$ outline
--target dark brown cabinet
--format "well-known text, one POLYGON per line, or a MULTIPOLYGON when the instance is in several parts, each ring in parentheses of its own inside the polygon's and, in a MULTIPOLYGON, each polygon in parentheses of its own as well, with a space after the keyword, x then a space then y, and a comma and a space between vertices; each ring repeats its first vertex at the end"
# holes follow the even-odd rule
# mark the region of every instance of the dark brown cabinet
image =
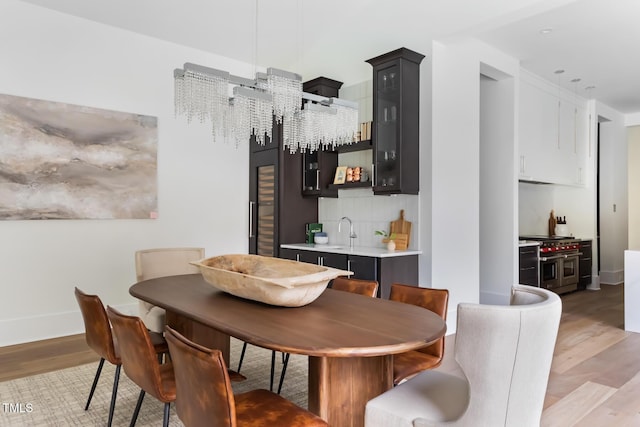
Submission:
POLYGON ((281 248, 280 253, 281 258, 289 259, 301 262, 305 262, 314 264, 346 270, 348 269, 348 256, 344 254, 340 254, 325 252, 300 250, 285 248, 281 248))
POLYGON ((378 296, 388 300, 391 284, 396 283, 418 286, 418 255, 411 255, 391 257, 377 257, 314 251, 300 249, 282 248, 280 252, 280 257, 293 260, 327 266, 354 272, 353 278, 378 281, 380 285, 378 296))
POLYGON ((333 180, 338 161, 338 153, 334 151, 315 151, 312 153, 304 153, 303 158, 303 176, 302 191, 304 196, 323 197, 329 197, 338 198, 338 193, 337 188, 332 187, 333 180))
POLYGON ((418 194, 419 190, 419 101, 420 63, 425 56, 405 48, 401 48, 366 61, 373 66, 373 115, 374 119, 372 136, 374 149, 373 154, 374 170, 372 174, 374 194, 418 194))
POLYGON ((592 282, 592 240, 584 240, 580 242, 580 252, 581 254, 579 258, 579 277, 578 288, 583 290, 587 288, 592 282))
POLYGON ((282 125, 273 124, 273 138, 263 146, 258 144, 253 137, 250 143, 249 223, 249 253, 267 256, 279 256, 280 244, 305 242, 305 224, 317 222, 317 199, 304 198, 301 191, 303 178, 300 173, 302 153, 291 154, 281 146, 282 136, 282 125))
POLYGON ((522 284, 534 286, 539 286, 539 246, 537 245, 519 246, 519 284, 522 284))

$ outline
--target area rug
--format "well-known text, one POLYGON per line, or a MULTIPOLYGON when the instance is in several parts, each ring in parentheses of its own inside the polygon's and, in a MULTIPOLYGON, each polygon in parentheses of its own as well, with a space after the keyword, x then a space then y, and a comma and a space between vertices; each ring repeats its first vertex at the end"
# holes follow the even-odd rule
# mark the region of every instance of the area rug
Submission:
MULTIPOLYGON (((63 426, 105 426, 107 421, 115 367, 106 362, 89 409, 84 412, 84 407, 98 363, 93 363, 71 368, 0 383, 0 426, 6 427, 63 426)), ((269 376, 272 351, 249 345, 246 352, 241 372, 248 380, 238 383, 233 383, 234 392, 238 393, 259 388, 269 389, 269 376)), ((291 355, 281 395, 302 407, 307 408, 308 369, 306 356, 291 355)), ((122 370, 117 397, 113 426, 128 426, 132 416, 140 389, 130 380, 122 370)), ((147 394, 141 408, 136 426, 141 427, 162 426, 163 404, 147 394)), ((242 342, 232 338, 230 364, 233 369, 237 368, 242 342)), ((282 364, 282 359, 279 352, 276 359, 276 374, 274 388, 276 390, 282 364)), ((182 426, 172 404, 170 426, 182 426)))

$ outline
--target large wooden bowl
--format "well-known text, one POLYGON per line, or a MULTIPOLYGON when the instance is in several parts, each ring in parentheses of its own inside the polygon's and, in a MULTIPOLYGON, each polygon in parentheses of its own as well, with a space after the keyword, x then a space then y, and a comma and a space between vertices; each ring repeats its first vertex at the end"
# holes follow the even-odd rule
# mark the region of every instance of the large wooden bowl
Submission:
POLYGON ((198 267, 204 279, 212 286, 236 296, 277 306, 298 307, 311 303, 324 291, 329 281, 339 276, 349 276, 353 272, 313 264, 257 255, 233 254, 213 257, 190 263, 198 267))

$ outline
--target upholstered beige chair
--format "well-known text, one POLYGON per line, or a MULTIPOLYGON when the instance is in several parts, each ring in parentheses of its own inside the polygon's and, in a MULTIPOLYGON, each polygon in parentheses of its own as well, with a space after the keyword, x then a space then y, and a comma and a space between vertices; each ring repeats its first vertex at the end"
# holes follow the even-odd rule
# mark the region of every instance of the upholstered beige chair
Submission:
POLYGON ((366 404, 365 427, 495 426, 539 426, 543 405, 561 314, 561 301, 558 295, 544 289, 523 285, 513 285, 510 306, 459 304, 456 338, 454 351, 455 359, 464 373, 464 378, 433 370, 425 371, 371 400, 366 404))
MULTIPOLYGON (((158 248, 154 249, 139 250, 135 254, 135 260, 137 281, 141 281, 158 277, 186 274, 195 274, 199 272, 199 268, 189 263, 192 261, 197 261, 203 259, 205 255, 205 248, 158 248)), ((139 301, 139 315, 148 329, 154 332, 163 333, 165 324, 165 310, 144 301, 139 301)))

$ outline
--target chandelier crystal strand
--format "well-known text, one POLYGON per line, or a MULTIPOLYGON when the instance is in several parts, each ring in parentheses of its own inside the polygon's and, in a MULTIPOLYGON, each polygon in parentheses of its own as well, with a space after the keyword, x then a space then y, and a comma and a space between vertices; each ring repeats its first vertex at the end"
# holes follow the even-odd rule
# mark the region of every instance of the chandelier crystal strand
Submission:
POLYGON ((229 114, 228 88, 230 75, 226 72, 187 63, 181 77, 174 71, 175 91, 180 94, 180 99, 175 102, 180 105, 175 109, 185 115, 189 124, 196 116, 202 124, 210 120, 214 140, 224 135, 225 123, 229 114))
POLYGON ((351 108, 340 105, 334 105, 333 108, 337 109, 336 120, 336 137, 333 143, 334 146, 338 146, 353 143, 358 127, 358 112, 355 108, 351 108))
POLYGON ((301 120, 302 111, 299 111, 289 118, 283 121, 283 149, 288 148, 290 153, 293 154, 298 150, 299 146, 298 142, 300 139, 302 118, 301 120))
POLYGON ((269 68, 267 72, 267 83, 268 91, 273 95, 273 113, 277 123, 282 123, 283 119, 291 119, 296 112, 300 111, 302 103, 302 79, 299 75, 285 71, 272 68, 269 68))
POLYGON ((174 113, 175 117, 181 116, 185 114, 185 106, 184 81, 184 71, 177 69, 174 72, 174 113))
POLYGON ((252 118, 254 121, 252 125, 256 139, 260 145, 265 145, 266 141, 265 138, 272 139, 272 122, 273 118, 272 114, 273 110, 273 106, 272 102, 261 98, 256 98, 252 100, 253 107, 252 118))
POLYGON ((272 121, 273 101, 271 95, 261 91, 243 87, 234 88, 235 103, 234 108, 242 109, 238 116, 242 120, 239 125, 248 130, 249 134, 255 135, 257 142, 263 146, 266 142, 265 138, 272 139, 272 121))
POLYGON ((248 98, 240 97, 236 97, 233 101, 231 109, 230 120, 231 125, 229 130, 228 135, 235 143, 236 147, 243 143, 249 142, 252 131, 249 116, 250 118, 249 103, 248 98))
POLYGON ((322 135, 322 131, 321 118, 316 110, 312 109, 308 109, 306 112, 303 131, 304 130, 303 146, 305 150, 312 152, 316 150, 321 139, 322 135))

